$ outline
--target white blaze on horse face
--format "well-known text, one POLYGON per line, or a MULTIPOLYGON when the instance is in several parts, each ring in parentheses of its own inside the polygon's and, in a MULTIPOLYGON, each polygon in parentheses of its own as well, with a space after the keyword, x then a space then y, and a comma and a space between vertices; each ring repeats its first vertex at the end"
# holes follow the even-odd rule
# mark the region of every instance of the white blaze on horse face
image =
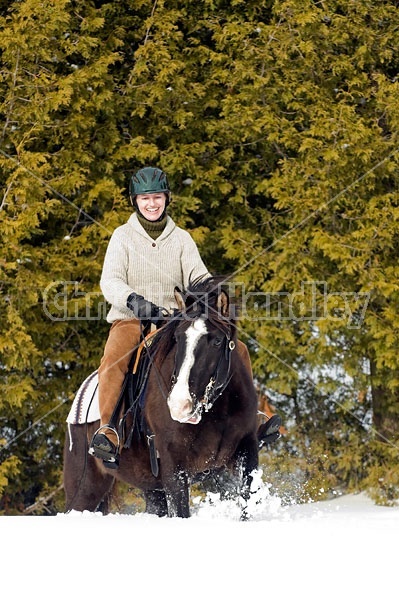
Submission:
POLYGON ((200 417, 190 420, 193 410, 193 404, 189 389, 189 377, 194 361, 194 353, 199 341, 201 337, 207 334, 207 329, 206 324, 203 318, 199 318, 194 321, 186 331, 186 352, 175 384, 168 398, 168 405, 172 419, 183 423, 188 422, 195 424, 200 421, 200 417))

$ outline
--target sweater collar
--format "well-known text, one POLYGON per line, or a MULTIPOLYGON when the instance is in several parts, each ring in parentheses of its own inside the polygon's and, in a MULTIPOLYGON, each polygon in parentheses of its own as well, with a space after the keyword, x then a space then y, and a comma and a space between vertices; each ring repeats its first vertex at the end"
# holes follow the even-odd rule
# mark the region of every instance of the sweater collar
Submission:
MULTIPOLYGON (((147 239, 153 241, 153 238, 151 236, 144 228, 141 224, 137 216, 137 213, 133 213, 128 220, 128 224, 138 233, 147 239)), ((158 242, 168 237, 172 232, 176 226, 174 222, 170 216, 166 216, 166 224, 163 230, 157 238, 158 242)))
POLYGON ((136 212, 138 220, 141 225, 153 240, 157 239, 163 231, 166 225, 167 217, 166 212, 162 219, 157 221, 150 221, 146 219, 138 212, 136 212))

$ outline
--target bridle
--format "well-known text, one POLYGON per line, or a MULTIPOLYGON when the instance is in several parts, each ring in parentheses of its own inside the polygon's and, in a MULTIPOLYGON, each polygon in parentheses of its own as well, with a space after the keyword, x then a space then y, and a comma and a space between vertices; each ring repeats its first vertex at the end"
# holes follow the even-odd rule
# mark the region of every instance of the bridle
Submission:
POLYGON ((229 326, 229 331, 225 333, 223 344, 215 371, 211 377, 205 389, 203 402, 200 405, 203 411, 208 412, 212 407, 217 398, 221 395, 231 380, 232 374, 230 373, 231 363, 231 353, 235 347, 235 343, 231 338, 231 329, 229 326))
MULTIPOLYGON (((224 392, 232 377, 230 372, 231 366, 231 353, 235 347, 235 343, 232 337, 232 329, 229 324, 225 332, 220 326, 219 328, 224 336, 220 352, 219 359, 214 372, 210 378, 204 393, 203 400, 198 403, 194 411, 187 420, 200 415, 204 412, 209 412, 217 399, 224 392)), ((176 362, 172 377, 171 390, 172 390, 177 380, 176 373, 176 362)))

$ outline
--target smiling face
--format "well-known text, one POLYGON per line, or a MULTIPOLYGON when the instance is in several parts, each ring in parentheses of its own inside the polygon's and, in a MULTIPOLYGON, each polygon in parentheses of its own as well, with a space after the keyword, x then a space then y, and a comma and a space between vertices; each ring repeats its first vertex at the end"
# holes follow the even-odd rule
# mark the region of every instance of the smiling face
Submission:
POLYGON ((158 193, 138 194, 135 198, 138 210, 144 218, 150 221, 156 221, 161 218, 165 210, 166 200, 166 194, 157 192, 158 193))

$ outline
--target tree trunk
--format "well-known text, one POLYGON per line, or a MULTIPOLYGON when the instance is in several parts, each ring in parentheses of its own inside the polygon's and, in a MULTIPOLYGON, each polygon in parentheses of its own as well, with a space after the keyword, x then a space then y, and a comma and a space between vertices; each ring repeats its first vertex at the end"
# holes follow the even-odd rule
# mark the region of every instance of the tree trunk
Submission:
POLYGON ((391 441, 399 437, 399 404, 396 396, 390 390, 379 383, 383 379, 378 371, 376 364, 374 360, 370 360, 371 389, 372 403, 372 420, 373 426, 378 437, 384 441, 391 441))

